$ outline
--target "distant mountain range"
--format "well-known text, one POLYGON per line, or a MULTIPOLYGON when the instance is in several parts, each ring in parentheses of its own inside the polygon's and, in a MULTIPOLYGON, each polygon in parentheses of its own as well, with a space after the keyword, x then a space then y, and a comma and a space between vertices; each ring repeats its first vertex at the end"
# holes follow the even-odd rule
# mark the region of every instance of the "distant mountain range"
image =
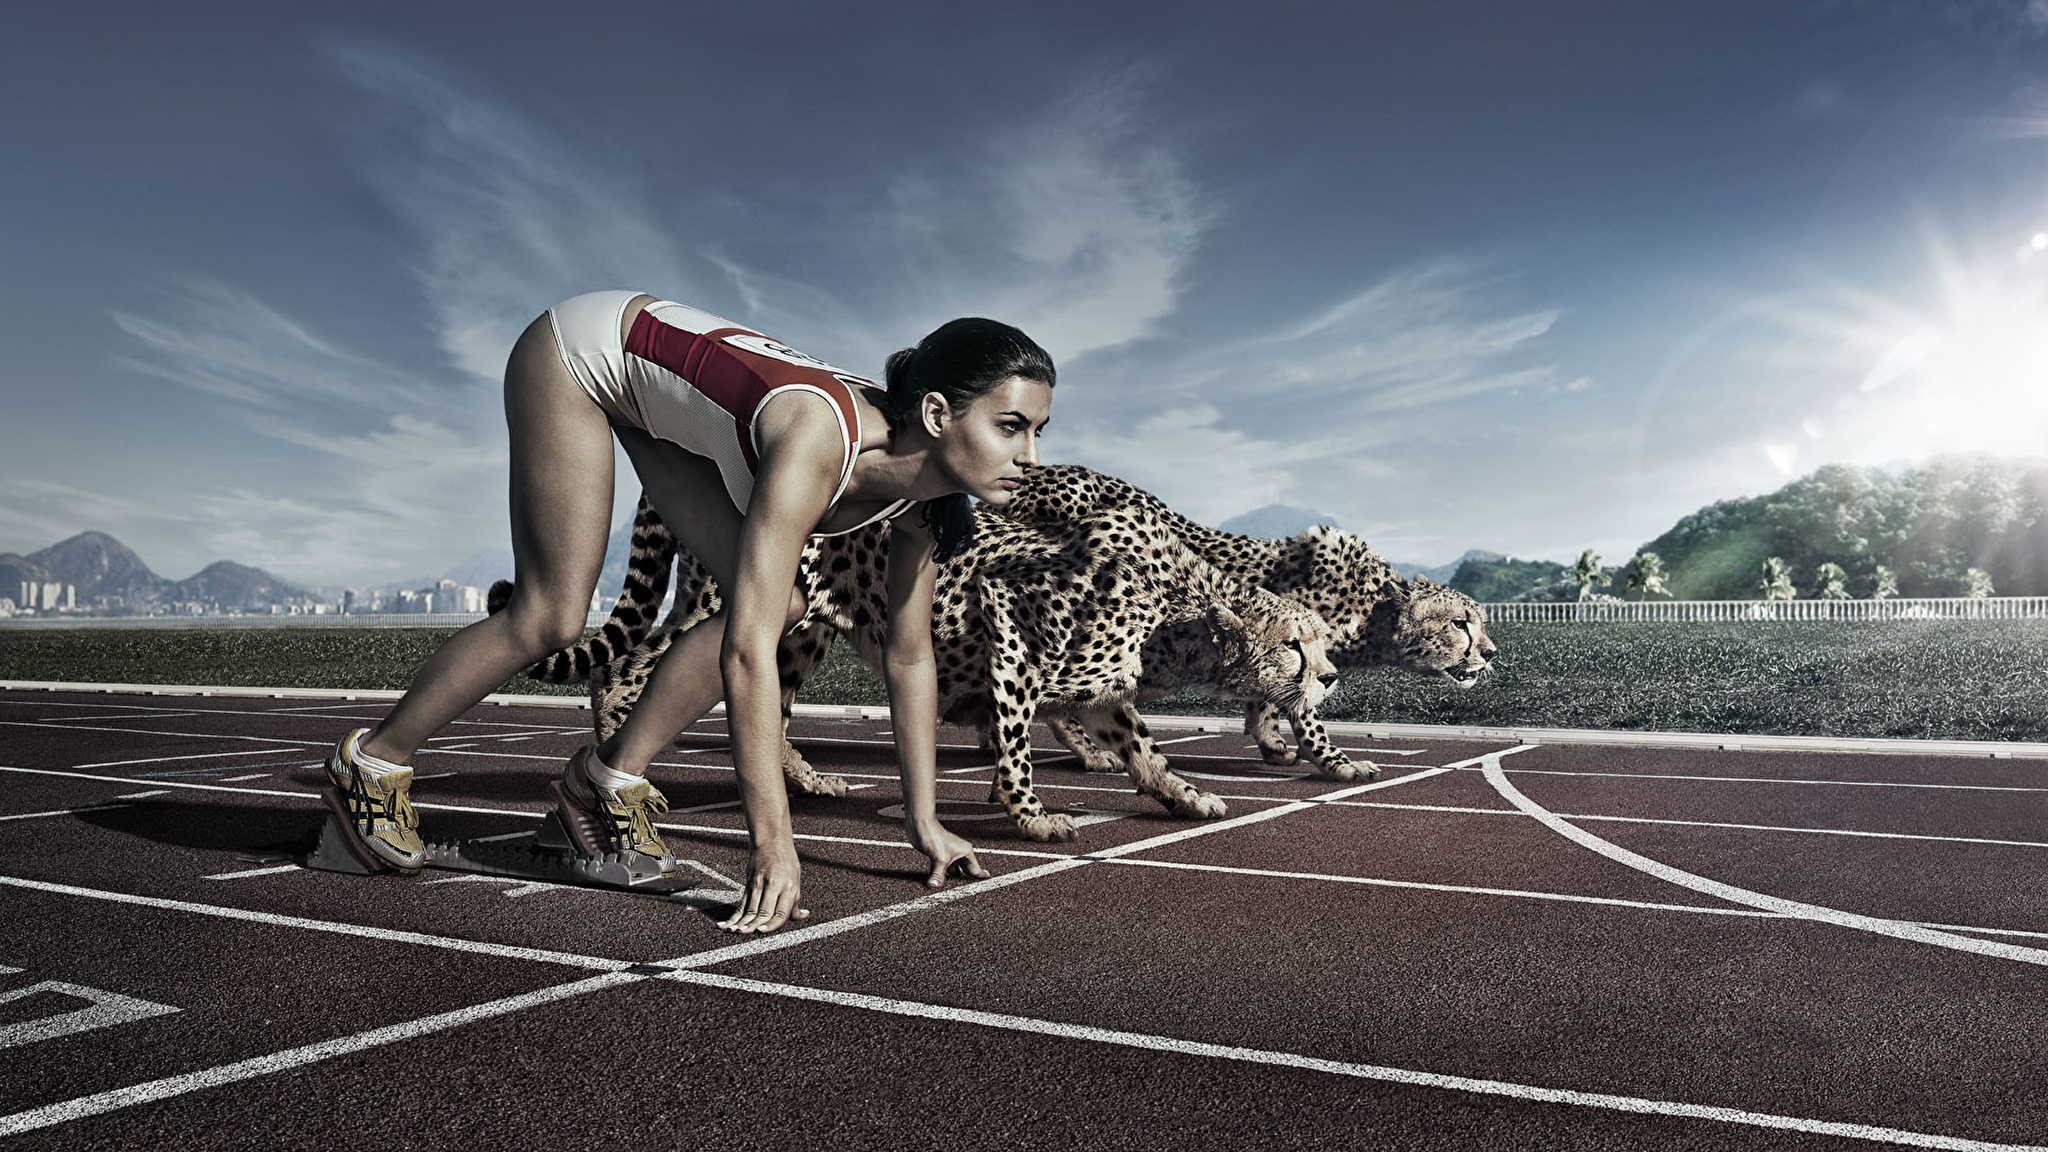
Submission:
MULTIPOLYGON (((1230 518, 1217 525, 1220 530, 1237 534, 1273 539, 1290 537, 1310 527, 1324 525, 1340 529, 1344 527, 1336 518, 1306 507, 1277 504, 1270 504, 1230 518)), ((1442 583, 1449 582, 1466 559, 1476 557, 1497 558, 1499 554, 1474 550, 1447 564, 1430 566, 1387 560, 1398 571, 1409 576, 1420 576, 1442 583)))
POLYGON ((314 594, 259 569, 221 560, 180 581, 156 575, 136 553, 105 532, 88 531, 26 556, 14 553, 0 553, 0 597, 18 599, 22 582, 59 583, 76 586, 76 607, 145 613, 183 603, 209 604, 223 611, 269 611, 271 606, 303 603, 314 594))

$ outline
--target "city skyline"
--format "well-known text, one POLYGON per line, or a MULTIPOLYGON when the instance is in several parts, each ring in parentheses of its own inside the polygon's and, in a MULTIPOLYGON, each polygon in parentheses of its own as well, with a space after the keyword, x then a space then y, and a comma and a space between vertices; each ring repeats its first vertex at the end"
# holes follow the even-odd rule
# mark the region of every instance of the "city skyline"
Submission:
MULTIPOLYGON (((583 289, 637 287, 703 306, 862 373, 951 314, 994 314, 1032 332, 1062 367, 1045 457, 1115 471, 1210 524, 1277 502, 1327 512, 1393 560, 1436 565, 1474 548, 1565 561, 1587 545, 1618 559, 1701 505, 1769 490, 1824 463, 1879 465, 1951 451, 2038 455, 2048 443, 2048 319, 2048 8, 2027 0, 1927 4, 1822 1, 1648 9, 1617 3, 1406 7, 1036 6, 1027 14, 904 4, 854 12, 775 4, 703 12, 650 3, 467 12, 368 3, 331 17, 242 4, 180 12, 116 3, 120 37, 103 37, 50 10, 22 13, 0 53, 9 212, 0 223, 0 328, 16 352, 0 386, 0 552, 31 552, 88 527, 110 532, 173 572, 231 559, 301 584, 386 584, 504 546, 504 451, 495 380, 514 335, 541 308, 583 289)), ((622 464, 615 513, 629 513, 638 489, 622 464)))

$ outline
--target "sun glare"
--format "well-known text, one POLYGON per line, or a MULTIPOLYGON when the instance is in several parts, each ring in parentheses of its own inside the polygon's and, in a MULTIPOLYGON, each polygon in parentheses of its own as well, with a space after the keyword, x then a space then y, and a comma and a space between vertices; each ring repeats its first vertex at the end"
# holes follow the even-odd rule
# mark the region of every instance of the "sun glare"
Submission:
POLYGON ((1829 293, 1835 304, 1790 322, 1801 359, 1841 386, 1820 386, 1811 378, 1799 392, 1808 411, 1781 411, 1782 423, 1763 448, 1774 467, 1786 475, 1821 462, 1874 463, 1946 453, 1977 452, 2004 455, 2048 455, 2048 232, 2034 232, 2018 245, 2017 257, 1960 257, 1937 237, 1930 240, 1930 276, 1918 291, 1894 297, 1842 289, 1829 293))

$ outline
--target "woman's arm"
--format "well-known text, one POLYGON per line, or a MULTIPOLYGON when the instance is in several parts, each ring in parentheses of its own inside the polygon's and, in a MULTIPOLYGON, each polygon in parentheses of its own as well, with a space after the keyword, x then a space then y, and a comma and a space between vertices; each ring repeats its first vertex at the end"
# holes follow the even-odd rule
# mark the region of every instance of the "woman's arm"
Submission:
POLYGON ((776 649, 787 624, 804 542, 829 505, 838 481, 845 446, 837 424, 820 406, 778 399, 761 412, 762 453, 738 545, 736 587, 728 591, 721 664, 727 703, 727 723, 752 847, 746 891, 740 908, 720 926, 742 932, 768 932, 808 914, 799 907, 800 875, 781 764, 783 734, 776 649))
POLYGON ((927 884, 941 887, 950 870, 977 878, 987 877, 968 842, 943 828, 936 817, 936 683, 931 631, 931 606, 936 572, 931 535, 904 516, 892 527, 888 568, 889 619, 884 663, 904 804, 906 831, 912 844, 933 861, 927 884))

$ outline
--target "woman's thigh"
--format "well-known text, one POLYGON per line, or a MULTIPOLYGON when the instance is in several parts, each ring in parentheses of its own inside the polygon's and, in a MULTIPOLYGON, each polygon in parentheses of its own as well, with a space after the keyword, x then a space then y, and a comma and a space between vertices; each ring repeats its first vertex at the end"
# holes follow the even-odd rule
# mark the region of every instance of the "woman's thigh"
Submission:
POLYGON ((635 428, 616 428, 617 437, 631 459, 646 496, 680 545, 705 566, 724 589, 734 588, 743 516, 733 505, 715 462, 635 428))
POLYGON ((564 366, 545 315, 528 327, 515 345, 507 367, 504 394, 511 458, 510 498, 516 586, 521 597, 544 603, 574 601, 579 611, 586 605, 602 567, 609 527, 614 483, 612 433, 606 415, 564 366))

